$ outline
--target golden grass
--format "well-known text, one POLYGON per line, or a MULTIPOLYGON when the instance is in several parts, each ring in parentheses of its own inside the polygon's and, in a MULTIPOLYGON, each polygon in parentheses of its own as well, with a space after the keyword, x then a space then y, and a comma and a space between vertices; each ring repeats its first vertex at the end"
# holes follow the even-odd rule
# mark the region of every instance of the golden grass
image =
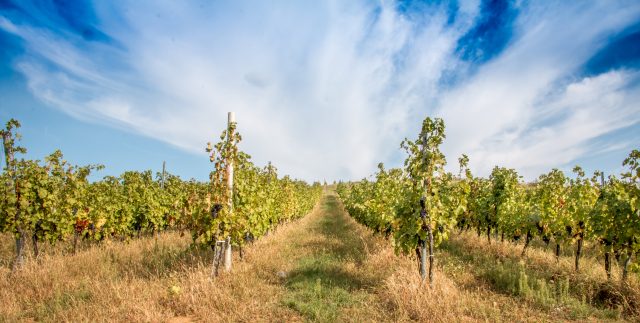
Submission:
MULTIPOLYGON (((333 193, 329 192, 313 212, 297 222, 282 225, 275 232, 246 248, 242 262, 234 251, 233 272, 211 279, 211 251, 189 249, 190 238, 174 232, 163 233, 157 239, 146 237, 126 243, 116 242, 86 247, 75 255, 65 254, 63 246, 48 246, 39 260, 30 259, 22 270, 12 274, 10 266, 13 251, 10 236, 0 237, 0 321, 139 322, 298 322, 303 321, 380 322, 461 322, 494 321, 538 322, 571 320, 571 316, 561 310, 544 308, 535 302, 499 290, 478 273, 476 266, 487 265, 479 261, 466 262, 455 255, 454 247, 467 248, 471 254, 495 255, 496 263, 519 254, 519 247, 495 243, 489 245, 470 234, 455 235, 446 249, 438 249, 434 289, 420 284, 416 260, 394 254, 391 241, 375 235, 349 217, 344 211, 333 193)), ((551 253, 532 248, 526 261, 531 270, 544 271, 556 262, 551 253)), ((594 260, 584 259, 584 271, 576 281, 600 282, 603 275, 594 260)), ((568 256, 557 265, 562 273, 571 272, 568 256)), ((579 319, 585 321, 601 321, 602 317, 586 316, 579 319)))
POLYGON ((11 273, 8 267, 0 267, 0 321, 110 321, 180 322, 189 321, 217 322, 230 321, 300 321, 299 316, 292 310, 279 306, 279 299, 284 290, 276 275, 277 271, 287 267, 288 261, 280 255, 283 238, 304 225, 307 218, 296 223, 281 226, 276 233, 262 239, 246 250, 244 261, 240 261, 235 253, 233 274, 222 274, 214 279, 210 278, 211 252, 187 249, 190 241, 188 237, 181 237, 176 233, 162 233, 156 243, 154 238, 144 238, 127 243, 114 243, 88 249, 75 255, 58 256, 44 256, 38 261, 31 260, 20 272, 11 273))
MULTIPOLYGON (((371 292, 375 294, 375 303, 380 305, 378 310, 383 314, 376 316, 375 321, 387 321, 404 322, 408 321, 429 322, 473 322, 496 321, 538 322, 557 320, 552 316, 538 310, 519 300, 484 289, 467 290, 460 287, 458 283, 443 273, 437 261, 434 283, 434 287, 430 289, 427 284, 422 284, 418 272, 417 261, 408 257, 395 255, 390 241, 374 234, 349 219, 356 227, 353 232, 367 241, 369 252, 360 270, 364 272, 384 272, 384 277, 379 282, 377 287, 371 292)), ((352 321, 370 321, 365 317, 359 317, 352 321)))

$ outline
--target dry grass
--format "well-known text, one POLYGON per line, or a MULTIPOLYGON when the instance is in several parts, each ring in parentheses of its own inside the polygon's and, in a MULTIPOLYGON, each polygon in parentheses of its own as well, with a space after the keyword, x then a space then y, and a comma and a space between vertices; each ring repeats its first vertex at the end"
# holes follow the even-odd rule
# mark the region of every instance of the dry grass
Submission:
POLYGON ((541 243, 527 251, 527 255, 521 258, 522 244, 494 241, 489 244, 486 239, 470 232, 465 232, 460 234, 456 234, 442 246, 441 266, 449 276, 455 277, 466 288, 488 288, 507 295, 518 294, 542 310, 553 310, 564 314, 568 318, 586 319, 594 317, 600 320, 625 317, 630 320, 637 320, 639 316, 638 307, 640 303, 640 286, 637 275, 631 275, 626 283, 621 283, 614 267, 613 279, 608 281, 596 247, 588 247, 588 256, 581 259, 581 271, 575 272, 574 267, 573 248, 567 247, 558 261, 552 251, 541 243), (534 290, 523 293, 510 280, 521 283, 519 275, 524 275, 531 286, 540 290, 548 290, 551 295, 542 295, 534 290), (564 288, 563 295, 556 295, 559 288, 564 288))
MULTIPOLYGON (((162 234, 158 239, 142 238, 127 243, 117 242, 87 247, 75 255, 65 255, 62 246, 46 247, 44 256, 37 260, 30 259, 26 267, 13 274, 9 269, 13 250, 10 237, 0 237, 0 321, 65 321, 226 322, 230 321, 253 322, 341 321, 346 322, 392 321, 399 322, 531 321, 536 322, 569 320, 577 318, 562 308, 546 307, 531 299, 506 292, 491 281, 491 275, 487 268, 510 261, 520 250, 507 244, 487 244, 469 234, 454 237, 438 254, 434 289, 420 284, 415 259, 395 255, 391 243, 356 223, 345 213, 335 196, 330 191, 321 204, 310 214, 299 221, 281 226, 271 235, 246 248, 245 259, 241 261, 235 256, 233 274, 223 274, 215 279, 210 278, 211 251, 189 249, 190 239, 171 232, 162 234), (460 253, 464 248, 472 258, 464 258, 460 253)), ((526 264, 529 271, 544 276, 555 263, 553 256, 539 250, 531 250, 526 264)), ((574 281, 588 284, 602 273, 590 259, 584 263, 585 272, 574 281)), ((599 321, 608 318, 599 310, 585 304, 587 311, 577 319, 584 321, 599 321)), ((566 258, 558 265, 562 273, 572 270, 566 258)))
MULTIPOLYGON (((362 237, 367 241, 369 252, 360 270, 364 272, 383 272, 383 277, 371 292, 375 294, 375 302, 378 306, 379 315, 373 320, 403 322, 407 321, 430 322, 471 322, 502 321, 531 322, 558 321, 558 317, 544 312, 518 299, 497 293, 485 288, 467 289, 461 286, 457 280, 452 279, 443 273, 440 263, 437 264, 434 280, 434 286, 431 290, 427 284, 422 284, 418 274, 417 261, 408 257, 395 255, 390 241, 372 234, 349 218, 356 228, 354 233, 362 237)), ((352 321, 370 321, 365 317, 359 317, 352 321)))
POLYGON ((211 256, 209 251, 189 250, 189 237, 181 237, 176 233, 166 233, 161 235, 156 243, 154 238, 144 238, 127 243, 113 243, 90 248, 73 256, 44 256, 38 261, 29 261, 27 266, 17 273, 11 273, 6 266, 0 267, 0 321, 134 321, 171 321, 175 322, 194 321, 218 322, 229 321, 301 321, 300 317, 293 311, 278 304, 285 290, 275 273, 286 268, 289 262, 280 252, 286 237, 299 231, 311 217, 298 222, 281 226, 276 233, 262 239, 246 250, 245 260, 241 261, 235 256, 233 274, 211 279, 211 256))

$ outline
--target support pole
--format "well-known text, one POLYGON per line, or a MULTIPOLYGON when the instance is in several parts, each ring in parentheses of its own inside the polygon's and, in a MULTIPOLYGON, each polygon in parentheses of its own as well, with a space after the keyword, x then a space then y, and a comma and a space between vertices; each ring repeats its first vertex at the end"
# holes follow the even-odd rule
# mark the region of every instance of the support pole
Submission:
MULTIPOLYGON (((418 244, 420 251, 419 256, 420 254, 420 265, 419 263, 420 274, 422 282, 424 282, 427 276, 427 259, 429 256, 427 253, 427 245, 426 240, 420 239, 418 244)), ((427 229, 424 223, 426 223, 426 211, 424 208, 424 203, 420 203, 423 205, 421 212, 421 216, 423 223, 423 229, 427 229)))
POLYGON ((164 189, 165 179, 165 172, 166 174, 165 169, 166 163, 167 162, 163 161, 162 169, 161 182, 161 189, 164 189))
MULTIPOLYGON (((233 176, 234 172, 232 160, 228 160, 226 164, 227 180, 227 185, 229 192, 229 199, 228 203, 229 209, 229 214, 233 214, 233 176)), ((224 257, 225 271, 230 273, 232 266, 232 257, 231 238, 227 236, 226 240, 224 257)), ((228 143, 232 143, 231 139, 233 134, 231 125, 236 122, 235 119, 235 114, 232 112, 228 112, 228 120, 227 137, 228 143)))
MULTIPOLYGON (((11 133, 11 123, 15 120, 11 119, 7 125, 7 130, 0 130, 2 138, 6 165, 6 170, 10 175, 9 179, 6 183, 8 190, 13 192, 16 198, 19 196, 17 181, 18 181, 17 172, 17 168, 15 164, 15 152, 14 141, 17 136, 11 133)), ((26 239, 27 239, 25 230, 20 222, 21 218, 21 210, 19 201, 16 199, 15 206, 16 212, 14 218, 16 225, 15 233, 17 234, 15 239, 16 253, 16 257, 12 267, 12 271, 15 271, 23 267, 25 260, 24 252, 26 239)), ((16 127, 20 126, 16 120, 16 127)))
MULTIPOLYGON (((427 197, 431 194, 431 178, 426 178, 423 184, 424 195, 421 201, 422 214, 421 214, 423 225, 423 230, 426 229, 427 233, 427 240, 422 243, 428 243, 428 249, 429 271, 428 269, 429 287, 432 288, 433 286, 434 254, 433 245, 433 234, 431 226, 431 216, 426 208, 427 197)), ((424 158, 425 166, 427 163, 426 151, 427 147, 427 138, 425 134, 422 138, 422 147, 424 158)), ((422 278, 424 282, 424 275, 422 278)), ((424 251, 422 252, 424 255, 424 251)))

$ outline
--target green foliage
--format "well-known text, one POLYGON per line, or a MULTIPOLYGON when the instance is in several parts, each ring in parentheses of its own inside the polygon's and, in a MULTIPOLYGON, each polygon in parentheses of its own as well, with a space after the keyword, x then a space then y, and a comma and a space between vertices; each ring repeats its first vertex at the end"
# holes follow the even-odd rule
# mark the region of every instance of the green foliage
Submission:
MULTIPOLYGON (((405 139, 400 146, 408 153, 403 169, 385 170, 381 163, 373 179, 348 184, 338 183, 337 191, 350 215, 376 232, 391 236, 396 250, 410 254, 414 252, 419 241, 426 239, 426 226, 420 216, 420 200, 424 198, 429 224, 433 230, 436 245, 447 239, 449 233, 454 226, 463 229, 489 230, 516 241, 526 236, 527 241, 537 236, 548 242, 552 239, 559 245, 574 243, 588 239, 599 241, 604 247, 604 251, 630 256, 640 251, 640 151, 634 149, 622 164, 628 169, 619 178, 610 175, 607 185, 597 185, 597 177, 602 173, 596 172, 593 178, 586 178, 583 170, 577 166, 573 169, 575 177, 569 178, 556 168, 540 176, 535 183, 523 183, 516 170, 496 166, 488 179, 475 177, 470 173, 468 156, 462 155, 459 159, 460 169, 457 176, 444 171, 445 157, 439 149, 444 139, 444 122, 440 119, 425 118, 421 131, 415 142, 405 139)), ((632 271, 637 269, 637 263, 629 266, 632 271)))
POLYGON ((20 125, 16 120, 9 120, 6 129, 1 131, 3 139, 5 156, 5 169, 0 179, 3 192, 0 207, 0 230, 13 233, 17 236, 29 235, 40 241, 45 240, 53 243, 63 239, 73 232, 74 220, 75 215, 81 207, 88 183, 87 178, 91 171, 100 166, 89 166, 81 167, 70 165, 64 160, 61 152, 57 151, 46 157, 44 162, 21 159, 16 158, 16 153, 25 153, 26 149, 16 146, 16 142, 20 137, 15 131, 20 125))
POLYGON ((191 231, 195 244, 213 245, 216 239, 231 236, 234 244, 242 245, 248 237, 256 239, 278 224, 298 218, 309 212, 320 198, 322 188, 318 182, 312 185, 286 177, 279 179, 275 168, 270 164, 262 170, 252 164, 248 155, 238 150, 237 145, 241 139, 233 124, 222 133, 220 142, 213 146, 209 144, 207 148, 214 166, 209 183, 182 180, 176 176, 165 173, 164 186, 161 185, 162 175, 154 179, 151 171, 128 171, 117 177, 109 176, 90 184, 87 178, 92 171, 103 167, 98 165, 76 166, 65 161, 61 152, 57 150, 43 161, 16 159, 16 154, 27 152, 24 148, 17 146, 19 121, 10 120, 1 132, 5 155, 5 167, 0 177, 0 232, 9 232, 23 236, 33 237, 39 241, 55 242, 80 237, 96 240, 116 238, 127 239, 136 235, 153 233, 170 228, 191 231), (225 169, 232 164, 235 168, 233 191, 228 190, 229 173, 225 169))
POLYGON ((601 189, 601 193, 591 214, 592 226, 593 233, 600 241, 604 245, 605 251, 624 251, 632 253, 640 250, 640 214, 638 210, 638 186, 637 182, 619 179, 614 176, 610 176, 607 184, 601 189))
MULTIPOLYGON (((248 240, 259 238, 279 223, 286 222, 303 216, 310 211, 319 199, 322 192, 319 182, 311 185, 301 181, 292 180, 288 175, 278 180, 277 170, 270 163, 263 169, 256 167, 250 160, 250 156, 238 150, 237 146, 242 137, 236 130, 236 124, 232 123, 220 136, 220 141, 214 145, 208 144, 206 150, 210 155, 210 160, 215 166, 210 175, 210 184, 204 199, 191 215, 192 220, 190 226, 194 243, 213 246, 217 240, 230 237, 233 244, 242 245, 248 240), (231 167, 233 167, 233 189, 231 192, 228 185, 231 167)), ((199 197, 202 201, 202 196, 194 196, 194 203, 199 197)))
POLYGON ((523 194, 519 174, 513 169, 509 169, 495 166, 490 177, 491 185, 491 194, 489 198, 489 210, 487 210, 488 225, 504 232, 509 232, 511 236, 517 236, 522 235, 524 231, 528 229, 529 222, 527 218, 529 214, 528 210, 522 208, 521 204, 526 200, 522 199, 527 196, 523 194))
POLYGON ((536 188, 535 201, 540 217, 539 226, 539 230, 544 238, 548 238, 553 235, 559 240, 565 237, 564 233, 568 215, 567 200, 569 192, 568 181, 563 172, 556 169, 552 169, 551 173, 540 175, 538 184, 536 188))

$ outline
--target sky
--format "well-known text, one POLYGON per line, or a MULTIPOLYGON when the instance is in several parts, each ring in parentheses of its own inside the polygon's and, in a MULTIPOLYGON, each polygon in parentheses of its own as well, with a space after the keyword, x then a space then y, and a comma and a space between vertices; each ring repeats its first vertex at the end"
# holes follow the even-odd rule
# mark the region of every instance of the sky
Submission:
POLYGON ((22 145, 28 149, 27 158, 39 159, 60 148, 68 161, 77 164, 103 164, 106 168, 93 176, 117 175, 126 170, 160 170, 164 160, 170 173, 205 181, 212 166, 204 149, 208 141, 217 141, 226 124, 228 111, 234 111, 243 140, 239 145, 258 166, 271 161, 281 173, 309 181, 358 180, 375 172, 379 161, 390 167, 401 167, 406 154, 399 147, 404 138, 416 139, 424 117, 442 117, 446 124, 446 138, 442 147, 449 171, 457 170, 457 158, 464 153, 469 156, 471 170, 475 175, 488 176, 495 165, 514 168, 529 181, 556 167, 568 172, 578 163, 589 172, 620 173, 622 161, 632 149, 640 149, 640 2, 634 0, 570 1, 144 1, 0 0, 0 123, 16 117, 22 124, 22 145))

